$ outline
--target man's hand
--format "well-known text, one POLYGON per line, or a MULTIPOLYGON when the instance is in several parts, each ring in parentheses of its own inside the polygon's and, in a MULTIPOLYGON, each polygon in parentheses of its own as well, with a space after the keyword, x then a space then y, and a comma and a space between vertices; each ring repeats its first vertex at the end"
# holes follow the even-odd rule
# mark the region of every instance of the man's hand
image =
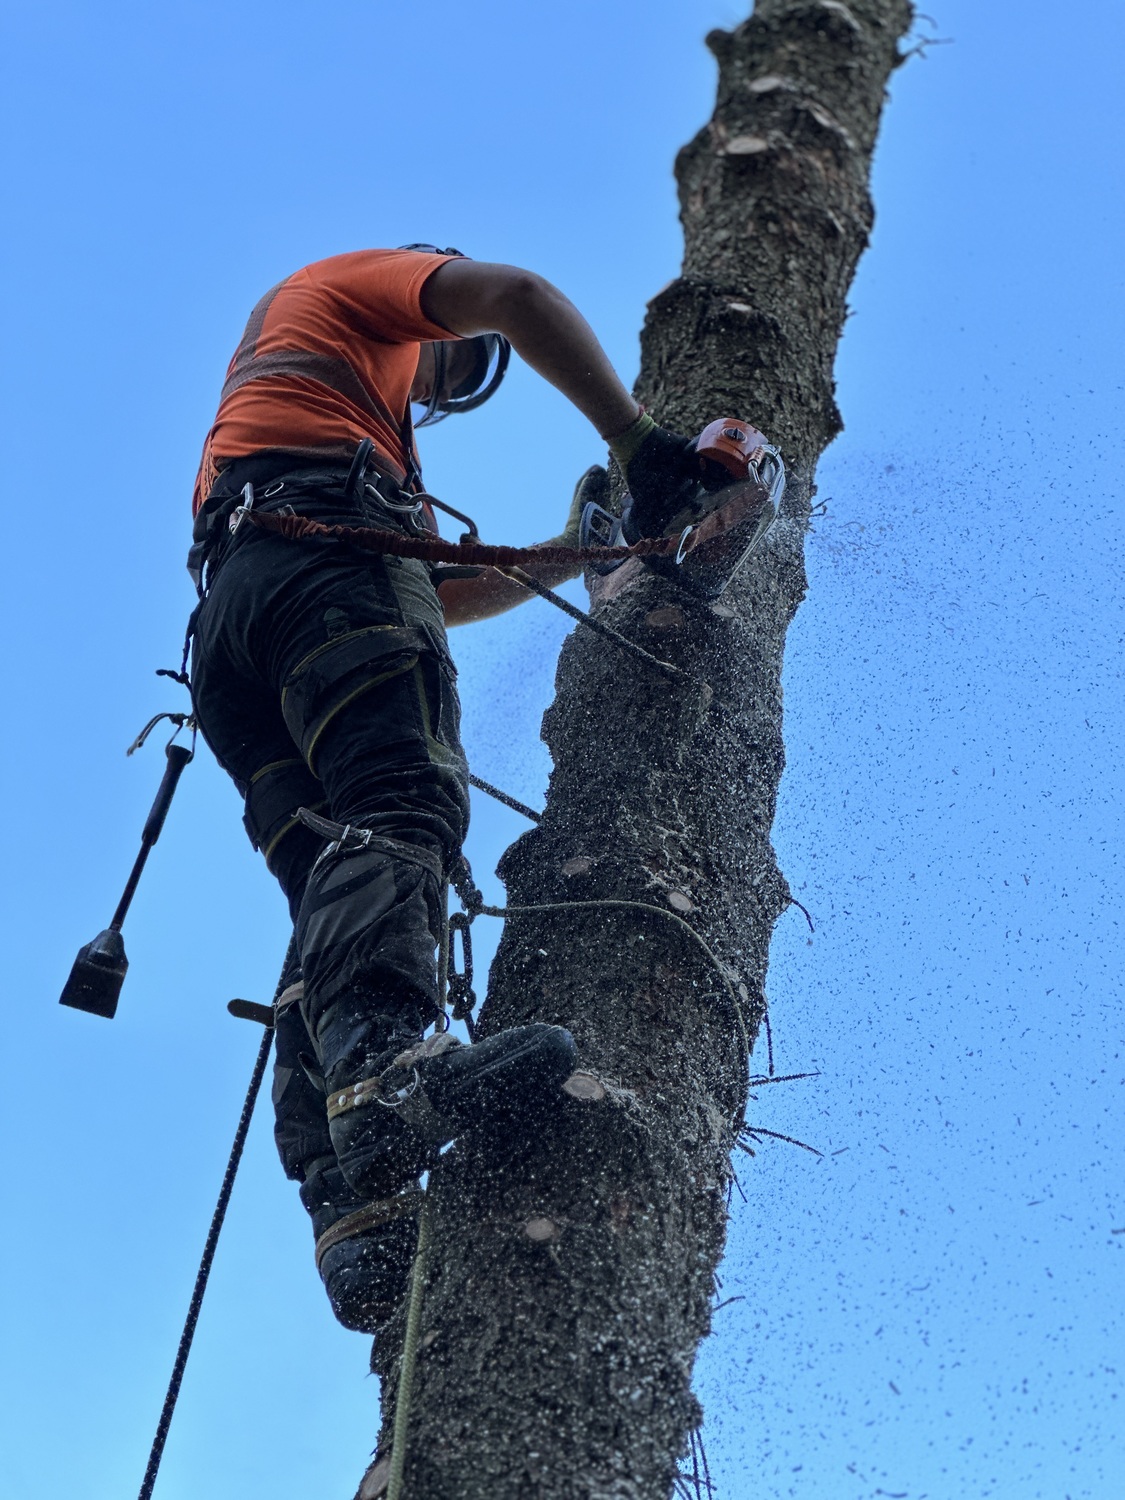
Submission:
POLYGON ((632 502, 623 518, 623 529, 627 542, 632 543, 646 536, 659 536, 685 501, 699 475, 694 441, 659 426, 643 411, 626 430, 610 439, 609 446, 621 470, 632 502))

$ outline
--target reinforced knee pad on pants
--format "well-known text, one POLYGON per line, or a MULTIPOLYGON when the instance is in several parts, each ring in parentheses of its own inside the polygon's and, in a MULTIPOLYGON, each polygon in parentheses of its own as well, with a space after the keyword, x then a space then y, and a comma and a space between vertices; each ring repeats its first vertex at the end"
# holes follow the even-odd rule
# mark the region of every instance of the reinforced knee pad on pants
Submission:
POLYGON ((415 668, 422 653, 431 649, 431 637, 421 628, 403 625, 377 625, 346 633, 318 647, 301 660, 289 675, 282 690, 281 707, 285 722, 307 765, 314 770, 317 742, 332 719, 353 700, 383 682, 415 668))
POLYGON ((302 1014, 303 984, 299 981, 288 986, 278 1001, 275 1019, 275 1054, 272 1096, 275 1114, 275 1141, 287 1178, 303 1181, 312 1162, 332 1155, 323 1088, 315 1083, 306 1064, 312 1059, 313 1049, 302 1014))
POLYGON ((440 868, 440 861, 429 851, 418 851, 425 864, 398 858, 376 848, 337 849, 320 860, 310 873, 296 923, 306 987, 304 1008, 310 1034, 317 1043, 320 1021, 337 999, 356 987, 388 997, 405 993, 433 1003, 436 998, 436 946, 440 933, 439 876, 427 864, 440 868))
POLYGON ((243 822, 253 846, 262 852, 268 864, 273 851, 287 833, 299 825, 297 810, 303 806, 313 811, 320 811, 327 806, 323 787, 301 758, 294 757, 269 763, 254 774, 246 790, 243 822))

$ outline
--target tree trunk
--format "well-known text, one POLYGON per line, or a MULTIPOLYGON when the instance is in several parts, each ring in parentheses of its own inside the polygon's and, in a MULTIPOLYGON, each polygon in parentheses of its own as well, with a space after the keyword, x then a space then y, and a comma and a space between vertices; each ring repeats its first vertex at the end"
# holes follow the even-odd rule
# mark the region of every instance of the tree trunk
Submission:
MULTIPOLYGON (((410 1500, 665 1500, 702 1411, 690 1389, 696 1349, 709 1328, 715 1272, 724 1244, 731 1162, 747 1093, 749 1051, 765 1013, 764 983, 771 927, 790 899, 769 839, 782 760, 780 671, 785 632, 805 589, 803 547, 817 458, 840 428, 831 372, 851 278, 870 231, 869 167, 888 80, 912 15, 909 0, 761 0, 750 20, 707 39, 720 64, 716 114, 677 160, 685 249, 683 275, 649 304, 638 396, 663 424, 691 433, 719 414, 746 416, 781 446, 790 474, 782 521, 721 601, 707 606, 634 564, 594 586, 599 615, 687 675, 677 684, 581 628, 566 642, 543 732, 555 762, 543 821, 508 850, 500 866, 512 907, 592 903, 510 915, 490 979, 484 1033, 535 1019, 569 1026, 587 1067, 607 1085, 604 1100, 563 1099, 532 1141, 463 1140, 444 1160, 430 1187, 432 1250, 426 1275, 403 1493, 410 1500), (644 903, 665 916, 603 901, 644 903), (714 960, 681 924, 705 938, 714 960)), ((390 1447, 402 1326, 375 1350, 384 1385, 384 1447, 390 1447)), ((364 1482, 363 1497, 381 1493, 385 1463, 364 1482)))

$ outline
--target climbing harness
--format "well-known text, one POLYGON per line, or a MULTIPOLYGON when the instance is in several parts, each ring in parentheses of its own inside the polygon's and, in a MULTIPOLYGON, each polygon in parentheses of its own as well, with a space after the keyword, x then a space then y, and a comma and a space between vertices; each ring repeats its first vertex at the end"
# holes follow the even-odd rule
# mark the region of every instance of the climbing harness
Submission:
POLYGON ((297 817, 302 824, 329 842, 319 859, 331 858, 339 851, 371 848, 397 859, 418 865, 439 880, 443 877, 442 863, 438 856, 420 846, 377 834, 372 830, 348 824, 342 824, 316 814, 303 806, 297 810, 297 817))

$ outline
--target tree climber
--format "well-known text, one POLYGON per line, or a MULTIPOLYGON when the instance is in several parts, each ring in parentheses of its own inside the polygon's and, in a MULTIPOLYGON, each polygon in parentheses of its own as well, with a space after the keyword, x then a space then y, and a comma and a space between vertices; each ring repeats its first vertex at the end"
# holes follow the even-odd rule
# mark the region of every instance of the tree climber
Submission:
MULTIPOLYGON (((631 537, 659 534, 691 456, 691 441, 658 428, 624 388, 586 321, 559 291, 534 273, 423 246, 342 254, 309 266, 280 282, 256 306, 231 364, 195 484, 192 570, 203 595, 195 623, 192 690, 200 731, 245 798, 245 827, 289 900, 298 958, 277 1008, 274 1098, 277 1148, 313 1222, 319 1269, 338 1319, 349 1327, 373 1333, 403 1291, 415 1236, 416 1183, 439 1147, 473 1124, 527 1115, 574 1070, 577 1051, 568 1031, 545 1025, 515 1027, 468 1048, 421 1036, 438 1015, 435 950, 443 921, 442 884, 460 851, 468 819, 467 767, 459 738, 459 707, 445 627, 495 615, 529 596, 496 570, 450 577, 420 561, 361 552, 330 537, 293 542, 243 523, 243 509, 288 511, 333 524, 372 526, 424 536, 437 530, 422 488, 410 404, 420 405, 419 427, 479 406, 500 384, 510 347, 589 418, 622 467, 633 500, 631 537), (338 824, 330 844, 297 816, 302 807, 338 824)), ((580 484, 559 544, 575 544, 584 486, 580 484)), ((576 574, 577 568, 539 565, 535 576, 550 586, 576 574)))

